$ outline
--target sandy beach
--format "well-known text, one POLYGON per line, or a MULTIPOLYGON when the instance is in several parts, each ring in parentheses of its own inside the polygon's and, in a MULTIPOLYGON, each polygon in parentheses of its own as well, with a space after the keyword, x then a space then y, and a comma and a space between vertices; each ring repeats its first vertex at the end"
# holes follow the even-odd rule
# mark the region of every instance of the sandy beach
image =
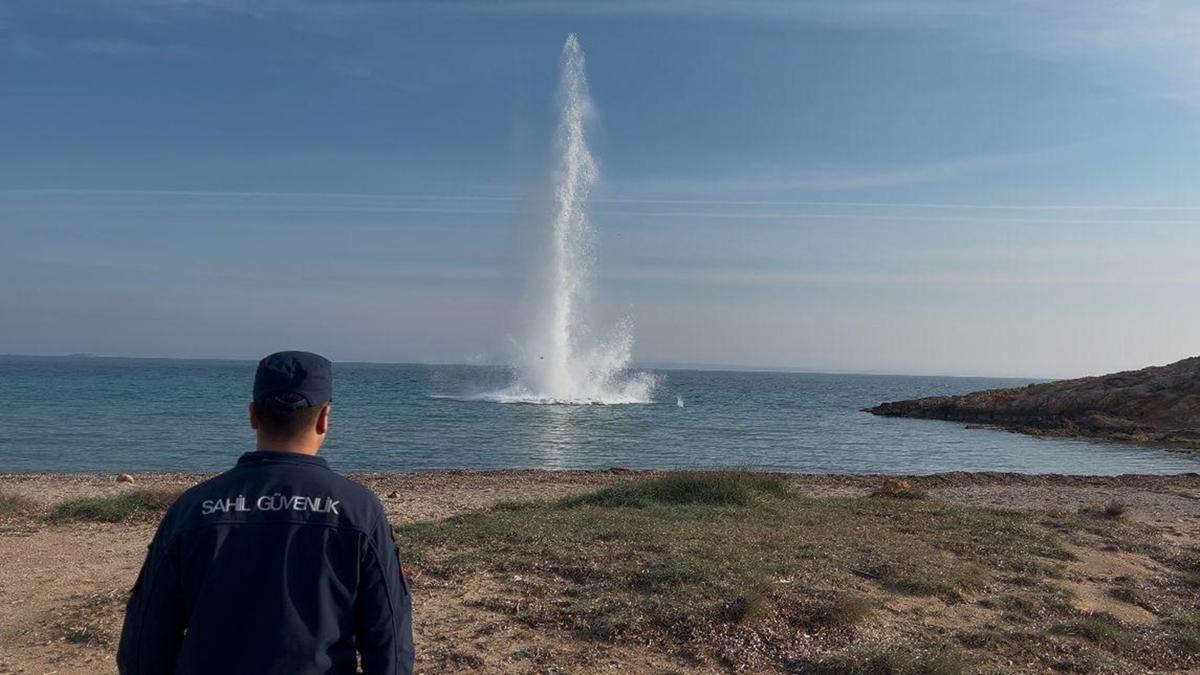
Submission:
MULTIPOLYGON (((8 508, 0 532, 0 555, 5 561, 0 589, 0 673, 114 673, 113 655, 126 594, 134 579, 157 520, 157 513, 141 514, 112 523, 53 519, 55 506, 74 498, 117 496, 137 490, 182 490, 204 477, 185 474, 134 474, 134 485, 118 483, 114 475, 0 474, 5 498, 26 508, 8 508)), ((1167 605, 1152 597, 1173 573, 1162 556, 1195 561, 1200 553, 1200 476, 1069 477, 955 473, 910 478, 912 489, 925 493, 924 503, 1020 511, 1046 517, 1070 517, 1119 502, 1121 527, 1134 529, 1155 543, 1153 549, 1132 545, 1126 551, 1067 544, 1074 553, 1054 580, 1076 611, 1105 614, 1130 627, 1157 625, 1167 605), (1149 596, 1146 602, 1124 602, 1113 595, 1111 585, 1130 583, 1149 596)), ((674 648, 638 640, 585 637, 572 629, 538 628, 484 599, 499 585, 520 577, 477 568, 464 576, 436 575, 414 562, 418 670, 424 672, 722 672, 755 668, 753 659, 740 663, 703 650, 686 656, 674 648)), ((395 526, 438 522, 514 501, 551 501, 601 488, 664 476, 657 472, 615 471, 554 472, 536 471, 377 473, 354 476, 379 494, 395 526)), ((873 640, 906 624, 938 633, 947 621, 998 622, 999 612, 987 608, 988 589, 975 589, 956 601, 907 593, 870 591, 879 608, 852 631, 851 640, 873 640)), ((864 499, 886 481, 882 476, 784 476, 788 490, 803 498, 864 499)), ((1009 663, 1005 650, 977 649, 975 654, 997 670, 1026 670, 1022 663, 1009 663)), ((1200 662, 1184 657, 1161 672, 1195 672, 1200 662)), ((1028 672, 1045 672, 1045 663, 1031 654, 1028 672)), ((1128 660, 1106 665, 1111 672, 1131 672, 1128 660)), ((519 598, 521 589, 509 589, 501 597, 519 598)))

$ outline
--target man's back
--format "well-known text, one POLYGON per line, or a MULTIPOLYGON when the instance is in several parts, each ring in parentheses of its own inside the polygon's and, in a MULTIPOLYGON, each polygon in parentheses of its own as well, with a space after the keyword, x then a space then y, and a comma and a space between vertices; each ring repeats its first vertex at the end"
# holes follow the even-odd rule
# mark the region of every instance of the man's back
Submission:
POLYGON ((130 601, 118 661, 123 673, 354 673, 358 650, 365 673, 408 673, 412 663, 411 600, 380 501, 366 488, 329 470, 321 458, 292 453, 260 451, 244 455, 235 468, 187 491, 168 512, 156 535, 130 601))

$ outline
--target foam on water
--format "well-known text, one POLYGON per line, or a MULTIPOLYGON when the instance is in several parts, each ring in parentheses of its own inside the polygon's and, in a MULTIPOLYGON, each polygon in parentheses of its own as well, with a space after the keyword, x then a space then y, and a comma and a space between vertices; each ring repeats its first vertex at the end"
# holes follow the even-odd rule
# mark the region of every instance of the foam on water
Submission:
POLYGON ((479 399, 503 403, 563 404, 616 404, 651 403, 656 380, 653 374, 629 371, 633 343, 632 326, 628 320, 621 321, 606 338, 596 340, 588 329, 586 300, 593 276, 594 259, 592 249, 594 233, 585 208, 587 197, 598 179, 598 168, 586 142, 586 132, 593 110, 585 75, 584 54, 574 33, 568 37, 562 49, 559 94, 560 117, 556 140, 559 158, 554 177, 550 240, 541 299, 543 311, 517 357, 515 382, 509 388, 475 397, 479 399))

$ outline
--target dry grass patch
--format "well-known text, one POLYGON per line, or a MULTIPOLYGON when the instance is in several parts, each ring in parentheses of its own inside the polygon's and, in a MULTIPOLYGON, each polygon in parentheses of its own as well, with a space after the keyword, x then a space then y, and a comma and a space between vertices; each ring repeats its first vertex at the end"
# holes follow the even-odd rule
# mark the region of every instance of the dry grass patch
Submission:
POLYGON ((1200 612, 1194 611, 1179 611, 1165 618, 1162 623, 1171 639, 1172 644, 1185 655, 1200 660, 1200 612))
POLYGON ((1103 519, 1114 520, 1119 520, 1124 516, 1127 510, 1127 506, 1122 502, 1117 500, 1110 500, 1104 503, 1091 505, 1080 509, 1081 514, 1103 519))
POLYGON ((106 649, 112 649, 116 647, 123 618, 125 604, 128 598, 128 591, 124 589, 116 589, 106 592, 100 592, 74 598, 64 606, 57 610, 51 620, 50 633, 71 644, 106 649))
POLYGON ((928 498, 814 497, 791 491, 779 476, 738 472, 690 473, 628 483, 550 503, 510 503, 441 521, 412 524, 397 531, 420 585, 452 595, 466 585, 477 590, 467 604, 493 621, 573 645, 577 653, 607 654, 614 644, 658 655, 684 669, 814 673, 935 673, 990 672, 1000 664, 1021 664, 1030 671, 1109 672, 1167 671, 1200 665, 1192 650, 1200 639, 1191 618, 1134 622, 1095 611, 1081 611, 1076 580, 1100 563, 1105 581, 1089 583, 1100 597, 1128 610, 1130 601, 1152 606, 1163 616, 1194 617, 1195 591, 1180 574, 1194 572, 1198 551, 1164 545, 1156 530, 1136 521, 1065 512, 1041 513, 955 505, 928 498), (1177 571, 1164 583, 1150 583, 1135 573, 1150 564, 1177 571))
MULTIPOLYGON (((1017 512, 954 506, 932 500, 806 497, 790 492, 778 476, 722 472, 682 474, 621 485, 549 504, 516 503, 439 522, 413 524, 397 530, 413 566, 428 583, 453 586, 482 573, 492 575, 503 590, 474 604, 535 629, 559 631, 587 640, 633 642, 675 652, 706 653, 733 668, 783 667, 789 663, 815 663, 819 654, 854 643, 856 627, 869 621, 889 593, 924 595, 960 603, 989 586, 1009 587, 1010 567, 1019 566, 1034 582, 1032 588, 1014 588, 1014 593, 1047 593, 1043 573, 1064 556, 1061 542, 1031 516, 1017 512)), ((897 670, 864 670, 847 672, 943 672, 909 670, 889 651, 877 655, 847 654, 867 665, 892 663, 897 670)))
POLYGON ((14 517, 19 516, 32 516, 38 511, 38 504, 33 500, 23 495, 16 494, 5 492, 0 492, 0 516, 14 517))

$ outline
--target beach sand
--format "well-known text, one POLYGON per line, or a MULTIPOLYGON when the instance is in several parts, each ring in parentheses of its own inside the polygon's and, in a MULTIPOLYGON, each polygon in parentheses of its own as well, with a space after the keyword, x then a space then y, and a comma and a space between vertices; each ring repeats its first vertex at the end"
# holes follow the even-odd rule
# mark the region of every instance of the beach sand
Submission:
MULTIPOLYGON (((113 654, 127 592, 134 581, 158 517, 153 514, 119 523, 56 521, 47 518, 57 504, 76 497, 116 495, 133 490, 187 488, 203 475, 134 473, 134 485, 117 483, 115 475, 0 474, 2 493, 28 502, 29 509, 0 516, 0 673, 115 673, 113 654)), ((731 667, 728 663, 704 658, 681 660, 678 655, 637 641, 582 640, 569 631, 537 630, 478 601, 498 578, 473 574, 471 583, 422 583, 419 571, 413 600, 419 672, 721 672, 731 667)), ((1071 514, 1118 500, 1126 508, 1121 518, 1160 538, 1162 545, 1184 551, 1200 551, 1200 476, 1071 477, 952 473, 910 479, 932 499, 959 505, 1071 514)), ((394 525, 440 520, 511 500, 551 500, 661 473, 614 469, 607 471, 442 471, 423 473, 378 473, 353 475, 379 494, 394 525)), ((1150 589, 1164 573, 1159 563, 1134 551, 1081 551, 1064 578, 1079 609, 1106 612, 1132 625, 1157 620, 1151 610, 1114 599, 1104 588, 1115 579, 1145 580, 1150 589)), ((786 476, 787 486, 800 495, 827 497, 864 497, 883 483, 883 476, 786 476)), ((939 611, 962 614, 963 604, 940 606, 936 600, 899 595, 883 597, 885 619, 864 630, 882 629, 903 617, 926 622, 935 630, 939 611)))

